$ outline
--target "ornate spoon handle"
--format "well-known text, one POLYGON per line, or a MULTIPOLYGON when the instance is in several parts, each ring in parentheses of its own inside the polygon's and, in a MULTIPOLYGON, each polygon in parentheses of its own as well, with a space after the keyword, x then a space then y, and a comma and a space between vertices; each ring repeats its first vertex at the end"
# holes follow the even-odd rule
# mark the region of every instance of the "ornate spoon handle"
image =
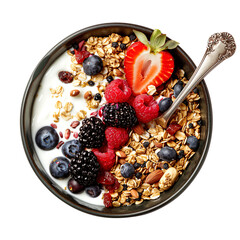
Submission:
POLYGON ((161 115, 157 120, 162 127, 166 128, 169 120, 173 114, 179 106, 184 100, 187 96, 201 81, 206 75, 218 65, 226 59, 232 56, 236 49, 236 45, 234 39, 232 35, 226 32, 216 33, 209 37, 207 48, 206 51, 199 65, 196 69, 188 82, 168 110, 161 115))

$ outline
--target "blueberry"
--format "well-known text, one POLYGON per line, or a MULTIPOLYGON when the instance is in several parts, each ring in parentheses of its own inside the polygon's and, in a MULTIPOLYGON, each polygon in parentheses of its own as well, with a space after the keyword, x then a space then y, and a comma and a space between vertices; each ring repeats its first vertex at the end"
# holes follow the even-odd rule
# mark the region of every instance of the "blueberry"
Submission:
POLYGON ((54 178, 60 179, 67 178, 69 175, 69 167, 70 163, 68 159, 64 157, 57 157, 51 161, 49 169, 51 174, 54 178))
POLYGON ((163 165, 163 169, 168 169, 169 168, 168 163, 164 163, 163 165))
POLYGON ((109 83, 113 81, 113 78, 110 74, 106 79, 108 82, 109 83))
POLYGON ((135 169, 139 168, 141 165, 140 163, 135 162, 133 166, 134 166, 135 169))
POLYGON ((184 151, 182 150, 180 150, 178 154, 178 158, 180 159, 184 157, 184 151))
POLYGON ((162 148, 161 149, 157 154, 160 160, 166 161, 171 162, 169 161, 177 160, 177 154, 174 148, 173 148, 166 146, 162 148))
POLYGON ((90 80, 89 82, 88 80, 88 85, 90 86, 94 86, 95 85, 94 81, 90 80))
POLYGON ((81 192, 84 188, 84 186, 80 184, 75 180, 72 178, 70 178, 68 182, 68 186, 67 184, 69 190, 73 193, 77 193, 81 192))
POLYGON ((166 98, 162 99, 159 103, 159 109, 161 113, 162 111, 162 113, 169 109, 169 108, 172 104, 173 102, 171 98, 166 98))
POLYGON ((129 163, 124 163, 126 164, 121 165, 120 169, 121 175, 125 178, 131 178, 133 175, 135 171, 134 167, 133 165, 129 163))
POLYGON ((188 127, 191 128, 193 128, 193 124, 191 123, 189 123, 188 127))
POLYGON ((136 178, 140 179, 142 177, 142 173, 140 172, 138 172, 135 174, 136 178))
POLYGON ((89 186, 85 188, 85 192, 90 196, 94 198, 100 195, 101 191, 100 187, 97 185, 93 185, 95 186, 89 186))
POLYGON ((120 47, 123 51, 124 50, 126 49, 126 44, 122 43, 121 42, 120 47))
POLYGON ((200 121, 197 121, 197 124, 200 126, 202 126, 202 120, 198 120, 200 121))
POLYGON ((134 41, 136 39, 136 35, 133 33, 132 33, 129 35, 130 41, 134 41))
POLYGON ((112 47, 117 48, 118 46, 118 42, 112 42, 112 47))
POLYGON ((38 130, 35 137, 35 141, 37 145, 37 146, 43 150, 51 150, 56 147, 59 141, 59 137, 55 129, 49 126, 45 126, 38 130))
POLYGON ((96 93, 94 97, 94 100, 97 101, 101 101, 102 97, 101 97, 100 93, 96 93))
POLYGON ((79 45, 77 43, 73 43, 72 46, 74 49, 78 50, 79 49, 79 45))
POLYGON ((71 140, 66 142, 65 142, 63 146, 62 147, 62 151, 63 155, 71 159, 72 158, 75 156, 76 152, 81 152, 83 149, 83 147, 81 143, 77 140, 71 140))
POLYGON ((90 56, 83 61, 83 69, 86 74, 92 76, 97 74, 101 71, 103 67, 103 63, 101 58, 99 56, 95 55, 92 55, 90 56))
POLYGON ((181 81, 179 81, 175 84, 174 89, 174 95, 176 99, 178 95, 179 95, 183 88, 183 82, 181 81))
POLYGON ((147 141, 146 140, 143 144, 144 148, 147 148, 149 146, 149 142, 147 141))
POLYGON ((192 150, 196 151, 197 150, 199 146, 199 142, 197 138, 194 136, 189 136, 188 138, 187 136, 187 141, 186 142, 192 150))

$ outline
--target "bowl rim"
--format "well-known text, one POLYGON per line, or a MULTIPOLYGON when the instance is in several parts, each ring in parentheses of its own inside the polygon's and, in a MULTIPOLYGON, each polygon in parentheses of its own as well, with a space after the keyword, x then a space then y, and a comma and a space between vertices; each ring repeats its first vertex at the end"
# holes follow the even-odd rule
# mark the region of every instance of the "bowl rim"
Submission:
MULTIPOLYGON (((142 209, 138 212, 121 214, 121 215, 113 213, 107 213, 101 212, 96 210, 82 205, 76 204, 68 200, 62 196, 57 192, 55 188, 45 181, 45 178, 35 163, 31 154, 26 140, 25 119, 26 104, 29 93, 36 71, 40 68, 42 63, 45 58, 55 52, 57 48, 84 33, 101 28, 112 27, 126 27, 139 30, 143 29, 146 31, 152 31, 152 29, 147 27, 135 24, 126 23, 122 22, 111 22, 109 23, 103 23, 90 26, 79 30, 73 33, 66 37, 49 50, 45 55, 39 62, 35 68, 32 73, 25 89, 21 105, 20 114, 20 129, 23 147, 28 160, 31 166, 35 173, 44 185, 56 196, 64 202, 78 210, 90 214, 97 216, 106 217, 116 218, 129 217, 136 216, 144 214, 149 213, 162 207, 169 203, 178 197, 191 183, 197 175, 201 168, 206 158, 210 145, 212 134, 212 121, 213 123, 212 108, 211 101, 207 86, 204 80, 201 81, 202 86, 203 86, 206 98, 207 109, 208 127, 206 133, 205 145, 199 161, 195 169, 192 173, 188 180, 176 192, 164 201, 155 205, 150 208, 142 209)), ((193 69, 197 67, 192 60, 181 47, 178 47, 179 52, 186 58, 193 69)))

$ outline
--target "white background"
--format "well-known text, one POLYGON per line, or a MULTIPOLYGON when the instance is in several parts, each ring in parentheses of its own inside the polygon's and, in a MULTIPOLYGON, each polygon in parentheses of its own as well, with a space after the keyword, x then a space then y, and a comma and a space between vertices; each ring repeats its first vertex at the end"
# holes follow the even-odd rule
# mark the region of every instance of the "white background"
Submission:
POLYGON ((213 122, 213 134, 210 149, 206 160, 199 174, 186 191, 175 200, 163 208, 151 213, 138 217, 119 219, 102 218, 83 213, 67 205, 56 197, 42 184, 33 171, 25 155, 20 138, 19 119, 21 101, 28 80, 34 68, 47 51, 65 37, 78 30, 91 25, 108 22, 129 22, 152 28, 159 28, 171 38, 181 43, 181 47, 186 51, 196 64, 199 63, 205 50, 208 37, 215 32, 228 31, 234 36, 238 47, 240 46, 240 31, 239 27, 240 17, 237 1, 230 0, 226 1, 186 1, 182 0, 160 1, 133 1, 127 0, 115 1, 111 0, 65 1, 29 1, 1 1, 0 13, 1 35, 0 42, 1 76, 0 99, 1 113, 0 144, 1 148, 0 169, 1 187, 0 210, 0 239, 95 239, 101 237, 109 239, 239 239, 239 225, 240 203, 239 191, 240 165, 239 147, 240 125, 239 117, 240 67, 239 48, 233 57, 227 60, 219 66, 205 78, 211 97, 214 117, 213 122))

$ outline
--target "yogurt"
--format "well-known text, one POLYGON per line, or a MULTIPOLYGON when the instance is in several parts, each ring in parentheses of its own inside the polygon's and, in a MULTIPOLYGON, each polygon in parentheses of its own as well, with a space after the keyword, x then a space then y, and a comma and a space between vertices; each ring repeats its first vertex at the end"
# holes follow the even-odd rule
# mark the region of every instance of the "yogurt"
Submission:
MULTIPOLYGON (((47 151, 42 150, 36 145, 35 140, 35 136, 37 132, 41 127, 45 126, 49 126, 53 121, 53 113, 58 111, 55 107, 56 101, 61 101, 63 106, 68 102, 71 102, 73 104, 73 108, 71 112, 73 116, 81 110, 85 110, 87 113, 87 117, 89 117, 91 112, 95 111, 98 109, 88 110, 86 102, 83 96, 85 92, 90 91, 94 94, 98 93, 98 88, 97 90, 96 84, 93 86, 87 86, 83 88, 79 86, 77 87, 73 87, 72 83, 65 84, 59 80, 58 75, 59 71, 72 71, 70 65, 72 64, 71 60, 71 56, 65 51, 49 68, 43 77, 33 105, 32 120, 31 131, 32 129, 32 137, 34 144, 35 149, 38 156, 45 170, 56 185, 66 190, 68 194, 72 195, 76 198, 85 202, 97 205, 104 206, 102 198, 103 192, 97 197, 93 198, 84 192, 74 194, 69 191, 67 187, 67 183, 70 178, 58 180, 52 177, 49 170, 49 166, 51 161, 55 158, 59 156, 63 156, 61 149, 54 148, 53 150, 47 151), (51 88, 55 89, 58 86, 62 86, 64 89, 62 95, 57 98, 51 94, 50 89, 51 88), (70 90, 77 89, 81 92, 78 96, 74 97, 70 97, 70 90)), ((70 130, 74 130, 70 128, 71 121, 78 120, 74 118, 71 120, 66 121, 60 118, 59 122, 55 124, 58 126, 56 130, 59 134, 60 130, 64 134, 65 129, 69 128, 70 130)), ((71 134, 69 140, 59 139, 65 142, 74 139, 73 134, 71 134)), ((105 101, 103 96, 101 103, 101 106, 105 101)), ((78 133, 78 128, 74 129, 78 133)))

